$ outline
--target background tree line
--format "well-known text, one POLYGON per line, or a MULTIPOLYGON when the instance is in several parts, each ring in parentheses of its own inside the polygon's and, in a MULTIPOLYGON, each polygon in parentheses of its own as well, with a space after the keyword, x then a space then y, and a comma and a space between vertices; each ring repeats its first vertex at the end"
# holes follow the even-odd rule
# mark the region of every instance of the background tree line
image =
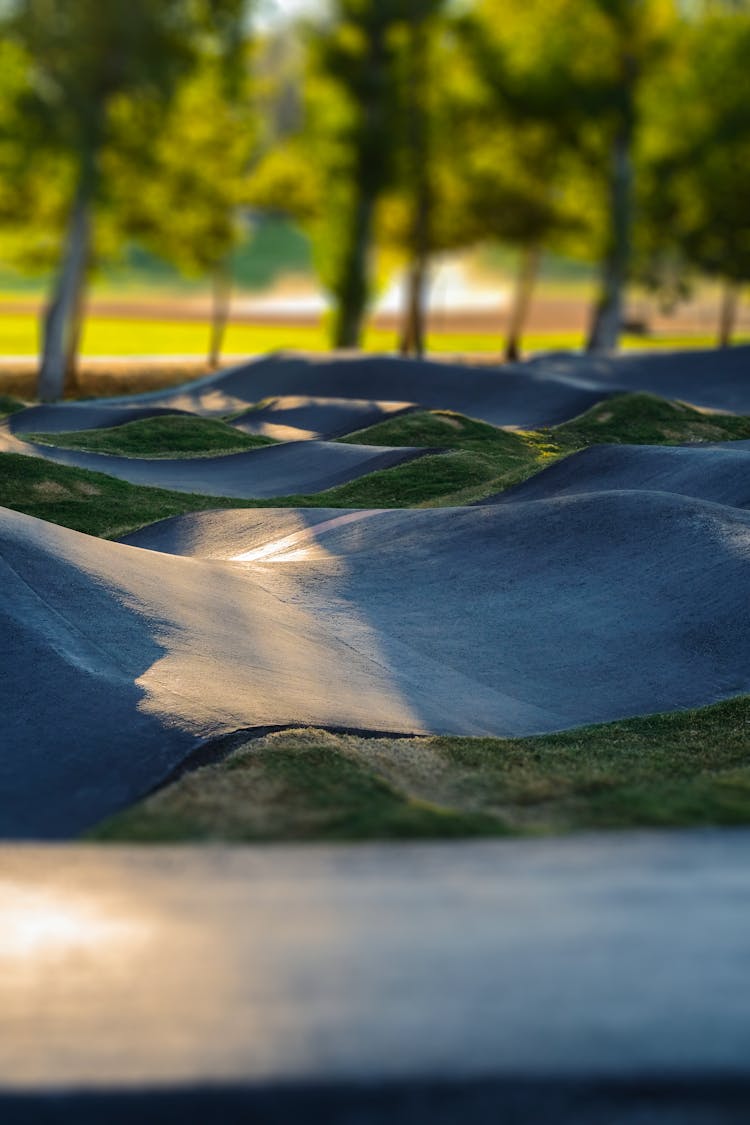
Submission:
POLYGON ((625 286, 634 281, 649 285, 667 302, 681 298, 696 275, 720 279, 724 290, 719 338, 730 342, 740 288, 750 277, 750 15, 745 2, 681 0, 332 0, 324 11, 293 26, 258 23, 247 0, 3 0, 0 48, 0 258, 24 269, 51 271, 54 277, 41 328, 40 397, 57 398, 75 371, 87 285, 97 268, 135 241, 188 273, 211 276, 214 289, 213 361, 218 362, 231 285, 231 252, 240 234, 242 213, 252 209, 291 216, 311 237, 319 279, 331 300, 331 344, 357 348, 376 288, 397 264, 405 278, 399 345, 403 354, 423 355, 431 264, 438 253, 495 241, 518 251, 518 274, 506 341, 507 357, 518 356, 541 253, 551 249, 598 265, 600 281, 587 344, 592 352, 613 350, 623 327, 625 286))

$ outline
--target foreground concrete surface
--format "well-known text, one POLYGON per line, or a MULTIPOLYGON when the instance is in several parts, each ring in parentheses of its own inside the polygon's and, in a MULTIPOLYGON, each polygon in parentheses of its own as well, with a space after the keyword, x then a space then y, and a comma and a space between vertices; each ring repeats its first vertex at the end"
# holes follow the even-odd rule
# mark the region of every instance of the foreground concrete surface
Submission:
POLYGON ((598 835, 551 841, 327 847, 140 849, 33 846, 5 847, 0 853, 0 1119, 4 1122, 88 1121, 439 1122, 745 1123, 750 1102, 750 1006, 747 999, 750 958, 750 834, 746 830, 598 835))

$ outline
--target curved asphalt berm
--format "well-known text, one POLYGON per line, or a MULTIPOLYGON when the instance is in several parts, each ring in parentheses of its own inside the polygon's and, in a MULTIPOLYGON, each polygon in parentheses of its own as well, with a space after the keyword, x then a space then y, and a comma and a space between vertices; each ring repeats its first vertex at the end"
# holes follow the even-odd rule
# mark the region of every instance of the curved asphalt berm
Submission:
POLYGON ((310 725, 384 731, 519 735, 549 731, 636 714, 698 706, 750 690, 750 623, 738 609, 750 597, 750 514, 664 493, 621 492, 494 507, 400 511, 265 510, 187 516, 142 530, 125 545, 97 540, 17 513, 2 511, 0 601, 4 642, 1 687, 6 750, 0 763, 0 834, 20 836, 71 835, 158 785, 196 746, 232 732, 265 726, 310 725))
POLYGON ((579 355, 543 355, 527 363, 491 367, 448 364, 383 356, 316 361, 293 355, 273 355, 174 388, 133 396, 119 396, 87 404, 65 403, 31 410, 14 415, 14 432, 57 432, 116 424, 137 408, 145 412, 187 412, 207 416, 222 416, 240 412, 271 397, 279 402, 254 419, 259 424, 288 426, 303 433, 329 437, 373 423, 392 403, 411 404, 416 408, 453 410, 498 426, 529 428, 565 422, 613 393, 641 390, 711 409, 750 414, 750 346, 717 351, 648 352, 596 359, 579 355), (343 418, 347 409, 353 412, 351 419, 343 418))
POLYGON ((364 476, 439 451, 422 448, 399 447, 395 448, 320 442, 289 442, 216 457, 138 458, 71 450, 19 440, 7 420, 0 424, 0 452, 12 452, 82 469, 104 473, 136 485, 156 487, 183 492, 241 499, 266 498, 321 492, 364 476))
MULTIPOLYGON (((339 399, 310 396, 276 397, 263 405, 254 406, 229 420, 229 424, 246 433, 269 437, 279 441, 314 440, 329 440, 375 424, 416 408, 408 402, 375 402, 344 398, 339 399)), ((138 396, 134 396, 131 404, 112 404, 105 400, 36 405, 16 413, 9 428, 11 432, 21 435, 40 433, 48 434, 117 427, 134 421, 166 416, 195 416, 200 411, 188 411, 166 406, 137 405, 138 396)))
POLYGON ((594 382, 604 392, 608 390, 646 391, 668 399, 680 400, 699 407, 739 414, 750 414, 750 344, 717 350, 686 349, 672 352, 656 350, 640 352, 628 352, 612 357, 593 357, 569 354, 540 356, 528 363, 527 368, 551 378, 576 377, 594 382))
MULTIPOLYGON (((349 424, 343 411, 350 413, 352 430, 381 419, 391 405, 452 410, 501 426, 529 426, 558 423, 582 412, 612 391, 608 388, 603 394, 594 381, 570 375, 549 378, 524 364, 496 368, 478 367, 384 357, 311 361, 296 356, 271 356, 171 389, 139 395, 96 400, 104 424, 107 410, 138 407, 219 417, 239 412, 270 398, 281 401, 281 412, 294 411, 294 427, 310 432, 342 433, 349 424), (342 400, 351 404, 344 409, 342 400)), ((14 432, 45 432, 38 425, 42 418, 53 419, 54 411, 60 415, 53 427, 57 432, 79 428, 86 417, 76 404, 60 403, 25 421, 25 411, 14 416, 14 432)))
POLYGON ((118 1125, 222 1121, 230 1125, 385 1125, 746 1125, 750 1083, 747 965, 750 953, 750 833, 726 831, 609 834, 563 839, 451 844, 237 848, 0 848, 0 1117, 5 1125, 118 1125))
POLYGON ((251 409, 229 422, 232 426, 246 433, 269 437, 279 441, 302 440, 329 440, 346 435, 416 409, 413 404, 406 402, 376 402, 365 400, 303 396, 285 396, 276 398, 262 406, 251 409))
POLYGON ((666 492, 744 509, 750 508, 750 443, 739 441, 718 445, 664 446, 597 445, 566 457, 518 485, 480 502, 484 504, 502 504, 594 493, 629 490, 666 492))
POLYGON ((168 407, 148 406, 131 405, 110 405, 104 402, 66 402, 54 404, 39 404, 17 412, 10 429, 12 433, 22 434, 37 433, 60 433, 68 431, 109 428, 140 420, 166 416, 183 415, 187 416, 189 412, 176 410, 168 407))

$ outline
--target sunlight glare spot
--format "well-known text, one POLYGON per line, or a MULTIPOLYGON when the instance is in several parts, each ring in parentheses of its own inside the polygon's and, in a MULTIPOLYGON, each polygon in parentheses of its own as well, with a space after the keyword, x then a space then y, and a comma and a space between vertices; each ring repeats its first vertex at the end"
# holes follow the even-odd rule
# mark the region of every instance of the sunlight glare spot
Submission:
POLYGON ((138 928, 128 920, 108 916, 96 903, 39 887, 28 887, 20 883, 2 882, 0 886, 0 959, 22 959, 61 954, 112 942, 120 943, 131 941, 138 928))
POLYGON ((347 512, 298 531, 254 549, 232 556, 231 562, 294 562, 317 558, 330 557, 330 553, 320 542, 320 533, 371 517, 375 512, 364 509, 353 512, 347 512))

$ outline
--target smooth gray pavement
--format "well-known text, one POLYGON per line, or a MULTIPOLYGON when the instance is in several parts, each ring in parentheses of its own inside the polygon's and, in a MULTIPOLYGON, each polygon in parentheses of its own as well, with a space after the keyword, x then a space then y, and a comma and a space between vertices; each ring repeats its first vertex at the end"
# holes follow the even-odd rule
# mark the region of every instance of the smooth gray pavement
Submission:
POLYGON ((0 512, 0 612, 4 643, 0 684, 5 751, 0 761, 0 833, 8 836, 68 836, 129 803, 159 783, 197 747, 233 732, 271 726, 308 725, 376 731, 524 735, 639 714, 703 705, 750 690, 750 623, 742 610, 750 596, 750 515, 737 509, 662 493, 615 492, 493 507, 399 511, 275 510, 196 514, 152 526, 129 537, 130 545, 105 542, 10 511, 0 512))
POLYGON ((520 484, 480 502, 484 504, 503 504, 584 494, 626 490, 639 491, 661 491, 745 509, 750 507, 750 443, 742 441, 713 445, 668 446, 596 445, 564 458, 520 484))
POLYGON ((70 431, 111 428, 135 421, 165 416, 184 415, 188 413, 167 407, 151 406, 139 406, 136 399, 135 404, 110 405, 104 402, 67 402, 35 405, 18 412, 10 428, 11 432, 19 434, 38 433, 60 433, 70 431))
POLYGON ((4 1122, 175 1121, 397 1123, 556 1125, 717 1125, 746 1122, 750 1091, 750 1007, 747 1000, 750 957, 750 835, 746 830, 596 835, 546 841, 349 847, 157 848, 15 847, 0 850, 0 1116, 4 1122))
POLYGON ((71 450, 20 440, 16 437, 9 420, 0 424, 0 451, 36 457, 55 463, 107 474, 132 484, 235 499, 271 498, 289 495, 318 493, 351 481, 375 471, 386 469, 437 451, 423 448, 366 446, 323 442, 287 442, 242 452, 212 457, 156 458, 138 458, 71 450))
POLYGON ((231 425, 245 432, 284 441, 301 440, 330 440, 370 426, 415 409, 414 405, 407 402, 379 402, 342 398, 325 398, 307 395, 278 397, 259 407, 252 408, 231 421, 231 425))
POLYGON ((132 396, 120 396, 82 404, 62 403, 15 414, 14 432, 52 432, 111 425, 121 412, 192 412, 210 417, 240 412, 269 398, 277 401, 254 419, 258 425, 287 427, 292 433, 250 430, 283 437, 333 436, 374 423, 393 404, 410 404, 416 408, 453 410, 499 426, 527 428, 562 423, 612 394, 627 391, 646 391, 711 409, 750 414, 750 346, 722 350, 628 353, 610 358, 592 358, 575 354, 543 355, 529 362, 495 367, 459 365, 382 356, 309 360, 296 355, 276 354, 174 388, 132 396))
POLYGON ((566 378, 575 377, 594 382, 604 391, 611 389, 648 392, 713 410, 741 414, 750 414, 750 344, 722 349, 628 352, 612 357, 593 357, 569 354, 539 356, 525 366, 549 378, 566 378))
MULTIPOLYGON (((252 407, 230 420, 229 424, 245 432, 284 441, 305 440, 328 440, 377 423, 395 415, 415 409, 409 402, 375 402, 344 398, 322 398, 314 396, 288 396, 274 398, 261 405, 252 407)), ((139 396, 131 396, 131 403, 103 400, 37 405, 18 412, 9 429, 17 434, 76 432, 82 430, 111 428, 139 420, 170 415, 189 416, 200 411, 189 411, 154 405, 138 405, 139 396)))
MULTIPOLYGON (((324 407, 330 416, 342 411, 341 400, 349 400, 354 417, 352 430, 371 423, 357 419, 365 403, 384 409, 384 404, 411 404, 419 407, 455 410, 497 425, 524 426, 558 423, 578 414, 612 392, 609 386, 603 393, 595 380, 570 374, 549 377, 526 364, 489 368, 382 357, 312 361, 296 356, 270 356, 165 391, 97 400, 99 408, 155 408, 213 416, 224 416, 273 398, 292 408, 289 399, 307 399, 307 407, 298 402, 294 426, 312 432, 327 430, 324 407)), ((45 409, 61 414, 54 428, 60 430, 77 428, 76 404, 62 403, 45 409)), ((27 425, 21 412, 13 424, 19 433, 27 425)), ((32 432, 43 432, 32 418, 32 432)))

